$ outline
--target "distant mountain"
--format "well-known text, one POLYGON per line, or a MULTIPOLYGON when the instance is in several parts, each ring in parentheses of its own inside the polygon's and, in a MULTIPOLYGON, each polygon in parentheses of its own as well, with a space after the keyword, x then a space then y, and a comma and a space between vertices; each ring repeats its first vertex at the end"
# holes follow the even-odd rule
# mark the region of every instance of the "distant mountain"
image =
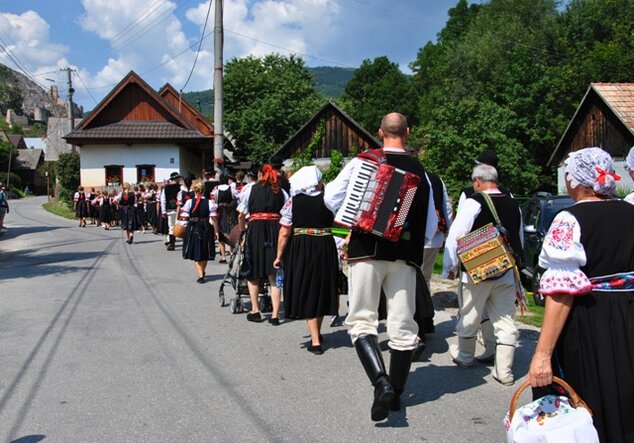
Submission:
MULTIPOLYGON (((327 97, 335 99, 339 97, 344 90, 346 85, 354 73, 355 68, 349 68, 327 67, 322 67, 308 68, 312 73, 315 79, 316 89, 327 97)), ((213 91, 211 89, 202 91, 195 91, 183 93, 183 97, 193 106, 197 108, 204 115, 210 116, 213 115, 213 91)))

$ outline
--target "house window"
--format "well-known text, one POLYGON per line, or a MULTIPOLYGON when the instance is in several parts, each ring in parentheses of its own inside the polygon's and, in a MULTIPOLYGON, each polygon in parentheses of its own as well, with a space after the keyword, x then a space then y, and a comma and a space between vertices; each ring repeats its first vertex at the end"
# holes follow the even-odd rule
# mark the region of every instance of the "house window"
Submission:
POLYGON ((155 165, 137 165, 137 183, 154 182, 155 180, 155 165))
POLYGON ((105 171, 105 182, 107 186, 120 185, 123 181, 123 166, 119 165, 108 165, 104 167, 105 171))

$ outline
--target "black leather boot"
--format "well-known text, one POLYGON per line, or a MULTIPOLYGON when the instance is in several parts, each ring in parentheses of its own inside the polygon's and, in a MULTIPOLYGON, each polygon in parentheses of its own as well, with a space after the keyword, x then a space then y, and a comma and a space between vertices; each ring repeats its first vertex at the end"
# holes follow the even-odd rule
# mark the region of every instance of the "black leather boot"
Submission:
POLYGON ((388 417, 389 411, 389 407, 394 397, 394 390, 391 385, 387 376, 385 366, 378 343, 377 337, 372 335, 362 335, 355 342, 355 347, 359 358, 374 388, 374 400, 371 409, 371 417, 373 421, 380 421, 388 417))
POLYGON ((175 236, 173 235, 169 235, 169 242, 166 249, 169 251, 174 251, 175 249, 175 236))
POLYGON ((409 374, 412 361, 413 350, 403 351, 391 350, 391 354, 389 376, 390 382, 394 389, 395 393, 394 397, 388 408, 393 411, 397 411, 401 409, 401 401, 400 397, 403 392, 409 374))

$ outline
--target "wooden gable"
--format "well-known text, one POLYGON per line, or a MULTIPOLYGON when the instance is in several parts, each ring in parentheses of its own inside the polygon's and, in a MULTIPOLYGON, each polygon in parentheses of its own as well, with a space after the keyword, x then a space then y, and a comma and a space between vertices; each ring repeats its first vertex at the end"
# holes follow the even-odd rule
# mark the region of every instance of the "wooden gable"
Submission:
POLYGON ((617 84, 594 83, 590 86, 548 162, 548 166, 560 164, 568 153, 587 147, 600 147, 609 153, 615 158, 625 158, 629 150, 634 144, 634 83, 617 84))
POLYGON ((375 149, 381 147, 381 143, 332 102, 328 102, 277 151, 276 155, 284 159, 288 159, 294 157, 307 148, 322 122, 324 126, 324 136, 313 154, 313 158, 326 158, 331 156, 331 152, 336 150, 342 153, 344 157, 350 156, 353 150, 362 151, 371 148, 375 149))
POLYGON ((148 121, 167 122, 186 129, 194 129, 193 125, 182 115, 177 112, 169 103, 164 100, 143 80, 132 70, 91 113, 76 129, 88 129, 123 122, 148 121))
POLYGON ((207 121, 203 115, 177 92, 168 82, 157 93, 175 109, 186 117, 200 133, 206 136, 213 137, 214 133, 214 125, 207 121))

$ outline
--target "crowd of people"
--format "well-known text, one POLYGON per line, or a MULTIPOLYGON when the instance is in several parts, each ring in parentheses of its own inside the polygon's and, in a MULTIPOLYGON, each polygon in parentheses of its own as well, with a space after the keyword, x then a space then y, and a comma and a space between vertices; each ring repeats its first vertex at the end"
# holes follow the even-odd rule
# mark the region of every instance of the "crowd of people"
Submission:
MULTIPOLYGON (((322 330, 324 317, 339 314, 341 257, 347 259, 348 314, 345 322, 362 367, 374 389, 370 412, 372 420, 379 421, 401 408, 410 367, 424 349, 424 335, 434 331, 429 283, 436 256, 443 247, 443 277, 458 280, 459 317, 456 326, 457 343, 448 349, 455 365, 467 369, 479 362, 493 363, 492 378, 506 387, 515 384, 513 365, 519 334, 515 321, 516 308, 524 302, 518 271, 523 265, 523 227, 521 209, 512 194, 498 184, 498 159, 494 151, 483 152, 475 159, 471 176, 472 186, 462 191, 455 212, 441 178, 427 171, 406 146, 410 131, 404 116, 394 113, 384 116, 378 133, 383 141, 383 162, 418 177, 415 194, 397 242, 353 228, 344 241, 333 236, 334 218, 350 191, 351 182, 362 166, 360 158, 352 158, 333 181, 324 185, 319 168, 308 165, 288 177, 281 171, 279 158, 248 173, 216 177, 213 170, 207 171, 205 179, 193 182, 174 171, 167 184, 132 188, 127 183, 118 195, 78 189, 74 202, 81 227, 90 219, 107 229, 117 220, 131 245, 136 230, 147 229, 165 237, 166 250, 174 250, 176 234, 183 237, 182 258, 194 261, 197 283, 205 283, 207 262, 215 258, 217 241, 221 263, 225 263, 233 247, 244 249, 241 276, 246 280, 251 304, 246 320, 280 326, 282 307, 285 319, 304 319, 310 336, 309 352, 318 356, 324 352, 322 330), (493 278, 475 281, 465 268, 457 248, 461 237, 492 224, 502 233, 513 264, 493 278), (385 317, 390 354, 389 369, 385 364, 378 342, 378 324, 385 317), (262 314, 258 300, 263 282, 267 283, 273 309, 268 319, 262 314), (484 345, 484 352, 475 356, 478 335, 484 345), (280 269, 284 274, 283 291, 279 279, 280 269), (183 234, 178 234, 180 224, 187 224, 183 234)), ((539 291, 547 296, 544 323, 528 375, 536 397, 548 391, 554 374, 565 377, 592 409, 601 441, 634 441, 634 423, 629 418, 634 412, 634 238, 623 221, 634 215, 634 193, 623 200, 613 197, 617 179, 610 155, 596 147, 572 152, 564 165, 567 191, 577 203, 557 215, 545 239, 538 265, 546 269, 539 291)), ((627 168, 634 181, 634 147, 627 159, 627 168)))

